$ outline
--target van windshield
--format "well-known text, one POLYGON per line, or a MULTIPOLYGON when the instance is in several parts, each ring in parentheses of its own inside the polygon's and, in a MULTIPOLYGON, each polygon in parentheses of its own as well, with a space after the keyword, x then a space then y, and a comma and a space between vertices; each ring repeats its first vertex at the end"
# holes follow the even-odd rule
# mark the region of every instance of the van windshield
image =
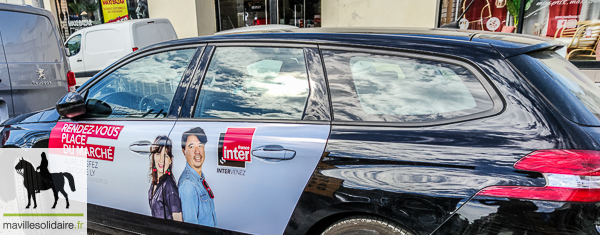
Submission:
MULTIPOLYGON (((543 51, 539 52, 531 53, 529 55, 538 61, 542 68, 551 75, 556 82, 556 85, 571 94, 575 101, 579 101, 581 104, 573 104, 576 106, 583 106, 596 117, 596 121, 600 120, 600 89, 589 77, 582 73, 579 69, 555 52, 549 51, 543 51)), ((555 99, 567 99, 567 97, 559 95, 562 93, 556 93, 552 94, 544 94, 553 104, 557 105, 557 102, 554 102, 555 99)), ((594 125, 597 123, 582 123, 583 121, 572 120, 581 124, 590 125, 594 125)), ((549 93, 547 92, 542 91, 542 93, 549 93)), ((562 110, 563 114, 566 113, 562 110)))

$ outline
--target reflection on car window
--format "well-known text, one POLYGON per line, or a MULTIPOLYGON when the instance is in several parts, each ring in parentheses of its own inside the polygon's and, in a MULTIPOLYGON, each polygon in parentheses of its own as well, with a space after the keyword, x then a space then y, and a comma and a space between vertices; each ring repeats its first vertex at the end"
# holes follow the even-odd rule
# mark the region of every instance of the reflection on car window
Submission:
POLYGON ((391 56, 338 51, 323 51, 324 58, 331 89, 335 120, 342 121, 375 121, 398 122, 427 122, 453 118, 477 113, 491 109, 493 105, 491 99, 477 78, 466 69, 456 65, 424 60, 391 56))
POLYGON ((202 86, 198 103, 196 107, 194 118, 235 118, 250 119, 254 118, 267 119, 284 119, 301 120, 303 114, 309 91, 308 79, 303 50, 298 48, 239 47, 218 47, 210 64, 202 86))
POLYGON ((89 89, 87 97, 88 113, 92 116, 108 116, 110 118, 161 118, 165 117, 168 111, 176 89, 187 66, 194 54, 195 49, 180 50, 164 52, 147 56, 132 62, 118 69, 102 79, 102 80, 89 89), (99 103, 110 106, 110 113, 106 113, 105 108, 99 107, 99 103))
POLYGON ((81 44, 81 35, 77 35, 73 37, 67 42, 67 47, 70 53, 69 57, 70 56, 72 56, 78 54, 80 50, 81 44))

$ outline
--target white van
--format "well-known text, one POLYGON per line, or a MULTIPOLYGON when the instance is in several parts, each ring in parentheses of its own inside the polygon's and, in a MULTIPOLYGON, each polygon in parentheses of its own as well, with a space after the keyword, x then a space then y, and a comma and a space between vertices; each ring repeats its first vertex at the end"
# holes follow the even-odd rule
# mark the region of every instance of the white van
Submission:
POLYGON ((160 18, 154 19, 143 19, 124 21, 99 25, 82 29, 72 34, 66 41, 65 46, 68 50, 69 61, 72 69, 77 79, 77 86, 79 86, 104 68, 126 55, 140 48, 164 41, 177 39, 177 36, 172 25, 168 19, 160 18))

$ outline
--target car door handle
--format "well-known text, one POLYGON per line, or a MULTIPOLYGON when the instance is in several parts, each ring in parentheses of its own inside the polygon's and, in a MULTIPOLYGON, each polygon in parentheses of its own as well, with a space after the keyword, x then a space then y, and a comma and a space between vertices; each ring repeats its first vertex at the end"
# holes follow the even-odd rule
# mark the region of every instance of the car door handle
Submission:
POLYGON ((77 59, 77 62, 82 62, 82 59, 77 59))
POLYGON ((256 148, 251 151, 252 155, 259 158, 267 160, 289 160, 294 158, 296 154, 296 151, 288 149, 286 149, 279 145, 264 145, 266 146, 261 146, 256 148))
POLYGON ((130 151, 140 154, 150 154, 150 148, 152 144, 152 142, 144 140, 143 141, 139 141, 132 143, 129 147, 130 151))

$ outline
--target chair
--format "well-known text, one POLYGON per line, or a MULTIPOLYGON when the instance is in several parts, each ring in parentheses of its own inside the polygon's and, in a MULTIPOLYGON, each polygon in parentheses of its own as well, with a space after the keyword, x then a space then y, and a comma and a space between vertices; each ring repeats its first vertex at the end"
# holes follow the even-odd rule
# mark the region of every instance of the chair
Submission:
POLYGON ((591 21, 578 21, 575 28, 565 28, 567 27, 566 23, 562 28, 556 30, 554 38, 556 39, 559 38, 573 38, 579 28, 584 25, 591 23, 591 21))
POLYGON ((566 59, 568 60, 575 55, 585 57, 595 57, 596 50, 600 39, 600 22, 591 23, 585 24, 578 28, 573 37, 573 38, 567 48, 572 50, 567 54, 566 59), (581 52, 589 52, 589 54, 583 53, 582 55, 581 52))
POLYGON ((575 56, 578 57, 591 58, 596 60, 600 60, 598 57, 598 45, 600 42, 600 37, 598 37, 593 47, 591 48, 587 48, 575 49, 570 52, 566 57, 568 60, 575 56), (582 52, 588 52, 586 53, 580 53, 582 52), (576 54, 579 53, 581 54, 576 54))

